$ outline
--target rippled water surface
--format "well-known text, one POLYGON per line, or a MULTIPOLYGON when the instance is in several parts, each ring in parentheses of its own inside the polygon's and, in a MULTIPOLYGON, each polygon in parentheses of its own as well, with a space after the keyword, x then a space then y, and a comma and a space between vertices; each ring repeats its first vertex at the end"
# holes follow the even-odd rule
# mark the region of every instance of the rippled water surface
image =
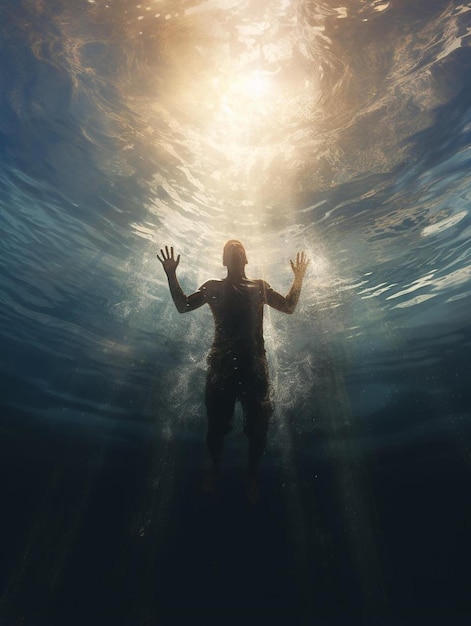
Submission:
POLYGON ((471 182, 471 4, 444 0, 325 0, 2 0, 0 28, 0 403, 6 515, 1 529, 8 548, 1 569, 1 619, 7 624, 154 624, 165 617, 193 620, 203 616, 354 620, 369 616, 384 620, 469 618, 469 523, 470 430, 471 182), (205 465, 203 387, 213 322, 207 306, 185 317, 175 311, 156 252, 168 243, 181 255, 179 278, 188 293, 210 278, 223 276, 222 245, 233 236, 245 242, 249 273, 285 294, 293 278, 288 260, 302 249, 312 260, 295 316, 266 311, 265 335, 276 409, 260 476, 262 498, 255 509, 246 509, 242 483, 246 443, 238 425, 228 439, 222 491, 213 501, 200 497, 196 486, 205 465))

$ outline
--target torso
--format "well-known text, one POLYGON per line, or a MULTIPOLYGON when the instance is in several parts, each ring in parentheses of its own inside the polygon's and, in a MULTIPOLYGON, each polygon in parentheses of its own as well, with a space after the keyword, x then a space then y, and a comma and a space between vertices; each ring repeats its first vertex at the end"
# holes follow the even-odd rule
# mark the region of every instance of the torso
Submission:
POLYGON ((231 354, 238 357, 251 358, 264 355, 263 322, 263 306, 266 301, 266 292, 269 287, 265 281, 243 278, 235 282, 226 278, 221 280, 211 280, 205 283, 200 289, 213 314, 215 322, 215 334, 212 349, 212 354, 223 356, 231 354))

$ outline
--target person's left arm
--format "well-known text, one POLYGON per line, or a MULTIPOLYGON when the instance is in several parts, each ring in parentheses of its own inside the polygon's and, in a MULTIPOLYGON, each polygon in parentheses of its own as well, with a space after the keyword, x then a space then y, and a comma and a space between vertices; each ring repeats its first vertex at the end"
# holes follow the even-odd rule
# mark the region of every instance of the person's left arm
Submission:
POLYGON ((291 267, 294 274, 293 282, 287 295, 283 296, 272 289, 266 289, 266 303, 270 306, 284 313, 291 314, 295 311, 301 291, 304 277, 308 267, 309 261, 303 252, 297 252, 295 263, 291 259, 290 261, 291 267))
POLYGON ((184 313, 192 311, 202 306, 206 301, 204 292, 201 289, 192 294, 187 296, 182 289, 176 275, 176 270, 180 261, 180 254, 175 260, 173 247, 169 248, 165 245, 165 250, 161 248, 161 256, 157 255, 158 260, 160 261, 167 276, 171 295, 176 308, 180 313, 184 313))

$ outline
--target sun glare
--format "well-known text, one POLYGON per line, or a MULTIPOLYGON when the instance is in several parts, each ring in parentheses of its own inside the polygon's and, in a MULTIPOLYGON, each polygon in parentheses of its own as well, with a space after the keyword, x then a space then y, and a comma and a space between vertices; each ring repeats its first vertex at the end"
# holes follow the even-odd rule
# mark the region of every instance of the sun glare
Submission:
POLYGON ((238 90, 246 97, 254 100, 258 100, 270 95, 273 87, 272 79, 270 73, 255 71, 243 76, 239 81, 238 90))
POLYGON ((263 116, 266 111, 266 105, 276 96, 272 74, 267 72, 257 71, 235 75, 231 78, 226 80, 224 86, 217 81, 217 86, 220 90, 219 97, 223 110, 227 113, 231 113, 237 116, 239 123, 243 124, 251 119, 252 123, 256 117, 263 116))
POLYGON ((236 73, 231 76, 226 76, 224 80, 218 78, 213 82, 215 107, 211 125, 213 133, 224 136, 224 142, 243 145, 248 132, 257 128, 261 128, 268 123, 278 97, 275 82, 273 78, 273 73, 258 70, 254 71, 236 73))

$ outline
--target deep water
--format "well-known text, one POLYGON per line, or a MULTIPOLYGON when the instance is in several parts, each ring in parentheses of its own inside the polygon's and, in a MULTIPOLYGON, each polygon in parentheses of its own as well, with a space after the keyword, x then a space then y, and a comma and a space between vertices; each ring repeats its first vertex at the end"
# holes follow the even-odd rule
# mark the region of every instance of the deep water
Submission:
POLYGON ((467 624, 471 616, 470 391, 471 303, 471 4, 446 0, 325 0, 144 0, 1 0, 0 9, 0 419, 2 478, 0 625, 5 626, 150 625, 215 619, 218 623, 467 624), (289 317, 270 309, 265 314, 265 336, 275 410, 260 471, 260 499, 254 507, 246 502, 244 477, 247 449, 238 408, 234 430, 227 438, 219 492, 212 497, 201 493, 200 484, 206 468, 204 382, 213 321, 207 307, 183 316, 175 311, 157 253, 167 243, 180 254, 179 279, 188 294, 209 278, 225 276, 220 257, 225 240, 242 239, 248 254, 247 272, 286 294, 292 279, 289 259, 303 249, 311 260, 297 311, 289 317))

